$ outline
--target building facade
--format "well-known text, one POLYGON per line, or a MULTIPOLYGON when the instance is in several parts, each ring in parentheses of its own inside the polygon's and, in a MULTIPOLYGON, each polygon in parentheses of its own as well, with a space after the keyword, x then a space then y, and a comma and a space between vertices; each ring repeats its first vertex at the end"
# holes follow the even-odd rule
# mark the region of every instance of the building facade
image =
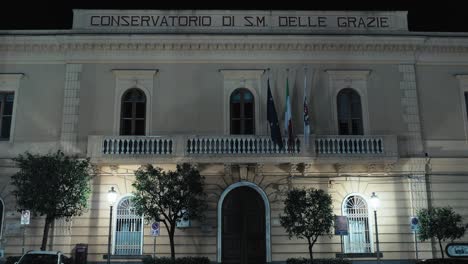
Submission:
POLYGON ((329 258, 341 254, 353 259, 374 260, 376 256, 376 238, 374 212, 369 203, 373 191, 380 197, 381 206, 377 209, 380 247, 383 260, 403 260, 439 256, 436 243, 416 241, 409 220, 421 208, 449 205, 468 219, 468 34, 408 32, 405 12, 195 11, 149 11, 75 10, 73 28, 69 30, 0 31, 0 248, 7 256, 21 254, 24 242, 26 249, 37 249, 41 242, 44 219, 32 217, 30 226, 21 226, 9 178, 18 170, 11 158, 26 152, 45 154, 60 149, 67 153, 90 158, 100 171, 92 181, 92 194, 87 212, 69 222, 56 220, 51 231, 48 247, 68 253, 79 243, 88 244, 88 261, 100 262, 106 254, 110 211, 105 195, 112 186, 119 194, 113 215, 112 253, 116 259, 126 260, 143 255, 152 255, 156 240, 156 256, 169 256, 169 239, 164 231, 154 240, 149 223, 131 210, 131 196, 135 170, 147 163, 169 170, 184 162, 195 164, 205 178, 208 207, 204 222, 194 221, 176 231, 176 256, 208 256, 213 262, 244 263, 245 259, 281 263, 288 258, 308 256, 307 241, 288 238, 278 219, 283 210, 284 192, 292 188, 312 187, 324 190, 332 195, 334 214, 348 216, 349 236, 321 237, 314 248, 315 258, 329 258), (279 149, 272 141, 267 120, 267 93, 269 83, 283 133, 287 86, 289 90, 294 140, 289 148, 279 149), (310 134, 304 133, 304 96, 308 105, 310 134))

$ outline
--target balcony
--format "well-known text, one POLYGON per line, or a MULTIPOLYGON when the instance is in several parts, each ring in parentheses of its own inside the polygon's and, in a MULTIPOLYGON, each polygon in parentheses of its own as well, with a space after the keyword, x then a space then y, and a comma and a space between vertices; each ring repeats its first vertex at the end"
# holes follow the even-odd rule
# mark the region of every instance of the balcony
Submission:
MULTIPOLYGON (((398 153, 396 136, 392 135, 378 136, 374 135, 354 136, 336 136, 312 135, 306 145, 303 135, 296 137, 292 146, 281 149, 271 141, 270 136, 232 135, 224 136, 178 135, 168 136, 90 136, 88 142, 88 155, 94 161, 103 161, 113 163, 161 163, 166 162, 170 163, 179 162, 224 163, 240 163, 263 162, 279 163, 341 162, 345 157, 347 161, 368 159, 385 161, 398 159, 398 153)), ((285 146, 286 146, 286 139, 282 139, 285 146)))

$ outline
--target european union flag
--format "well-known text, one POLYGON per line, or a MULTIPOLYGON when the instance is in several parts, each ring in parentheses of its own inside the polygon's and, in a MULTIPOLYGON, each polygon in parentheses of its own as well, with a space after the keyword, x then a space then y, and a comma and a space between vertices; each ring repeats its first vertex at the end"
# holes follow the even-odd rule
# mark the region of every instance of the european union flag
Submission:
POLYGON ((267 85, 268 83, 267 114, 267 119, 269 123, 271 135, 271 138, 274 143, 279 146, 280 149, 283 149, 283 143, 279 125, 278 120, 277 113, 275 107, 274 101, 272 96, 270 88, 269 80, 268 78, 267 85))

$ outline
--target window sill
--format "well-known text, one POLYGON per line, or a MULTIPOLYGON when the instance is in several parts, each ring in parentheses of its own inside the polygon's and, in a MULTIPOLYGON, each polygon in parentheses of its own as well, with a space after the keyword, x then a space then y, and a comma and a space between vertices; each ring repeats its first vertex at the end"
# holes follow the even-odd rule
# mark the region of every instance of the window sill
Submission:
MULTIPOLYGON (((337 253, 336 256, 336 258, 377 258, 377 253, 337 253)), ((383 256, 382 252, 379 253, 381 259, 383 256)))
MULTIPOLYGON (((150 257, 150 255, 111 255, 111 259, 118 259, 122 260, 123 259, 142 259, 148 257, 150 257)), ((104 254, 103 257, 103 259, 107 259, 108 255, 106 254, 104 254)))

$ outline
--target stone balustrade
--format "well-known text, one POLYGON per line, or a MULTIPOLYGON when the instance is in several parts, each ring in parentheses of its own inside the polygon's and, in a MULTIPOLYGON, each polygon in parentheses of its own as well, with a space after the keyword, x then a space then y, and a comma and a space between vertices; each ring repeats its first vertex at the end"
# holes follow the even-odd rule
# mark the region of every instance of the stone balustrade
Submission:
POLYGON ((220 154, 231 155, 254 154, 264 155, 275 154, 296 154, 300 153, 300 141, 297 137, 288 147, 286 138, 283 138, 283 148, 281 148, 271 140, 271 137, 265 136, 223 136, 219 137, 215 136, 210 137, 204 136, 196 136, 194 137, 189 137, 186 150, 187 154, 197 155, 198 154, 220 154))
POLYGON ((316 137, 315 142, 315 153, 318 155, 385 155, 385 143, 384 136, 365 136, 320 136, 316 137))
POLYGON ((148 136, 142 136, 138 137, 134 136, 118 136, 116 137, 104 137, 102 141, 102 154, 123 155, 168 155, 172 154, 173 150, 173 142, 172 138, 168 137, 148 136))
POLYGON ((89 136, 87 155, 93 159, 115 161, 150 161, 169 162, 175 159, 179 162, 183 161, 204 162, 251 162, 254 157, 256 162, 309 162, 313 159, 318 161, 325 160, 332 162, 334 158, 346 157, 392 159, 398 158, 398 147, 396 135, 366 135, 352 136, 330 135, 312 135, 306 143, 302 135, 297 136, 288 148, 287 139, 283 137, 283 143, 285 147, 281 149, 278 145, 273 143, 269 136, 242 135, 212 136, 206 135, 168 135, 166 136, 89 136))

